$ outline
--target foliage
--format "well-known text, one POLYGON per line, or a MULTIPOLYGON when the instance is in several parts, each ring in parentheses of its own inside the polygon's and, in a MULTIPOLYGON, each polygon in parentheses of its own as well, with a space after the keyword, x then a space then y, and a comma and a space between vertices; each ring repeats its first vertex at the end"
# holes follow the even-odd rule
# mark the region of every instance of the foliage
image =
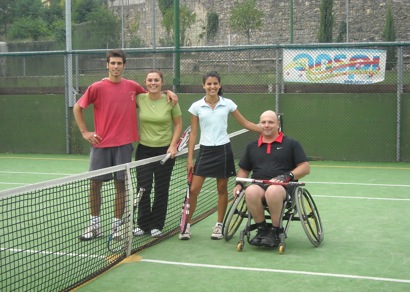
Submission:
POLYGON ((344 42, 344 37, 346 37, 347 31, 347 25, 345 21, 342 21, 340 24, 340 25, 337 38, 336 42, 344 42))
POLYGON ((43 5, 41 0, 16 0, 15 3, 16 1, 14 8, 14 15, 19 18, 25 17, 28 18, 34 19, 38 18, 42 18, 45 8, 45 6, 43 5))
POLYGON ((56 41, 56 42, 60 43, 65 44, 66 38, 66 31, 65 22, 62 18, 61 20, 54 21, 51 26, 51 31, 53 36, 56 41))
POLYGON ((6 33, 9 38, 13 40, 29 39, 34 40, 47 39, 53 36, 56 36, 54 29, 55 28, 59 27, 59 24, 63 18, 63 6, 60 0, 50 0, 50 6, 43 5, 41 0, 17 0, 15 1, 2 1, 0 4, 0 14, 2 17, 3 32, 6 33))
POLYGON ((49 30, 46 22, 39 18, 34 19, 29 17, 23 17, 16 20, 10 28, 8 35, 9 39, 31 39, 35 41, 39 40, 40 38, 44 38, 52 35, 51 31, 49 30))
POLYGON ((216 36, 218 29, 219 23, 218 14, 214 12, 209 12, 207 15, 207 26, 206 30, 207 34, 207 40, 211 40, 216 36))
POLYGON ((0 34, 7 34, 8 25, 12 22, 13 17, 14 7, 16 3, 15 1, 0 1, 0 34))
POLYGON ((76 23, 82 23, 88 21, 89 15, 95 11, 100 9, 102 5, 100 0, 78 0, 74 2, 73 8, 73 18, 72 20, 76 23))
MULTIPOLYGON (((188 45, 190 41, 189 39, 186 39, 186 34, 188 29, 195 23, 196 19, 196 13, 189 10, 188 6, 182 5, 180 8, 180 45, 183 46, 188 45)), ((173 8, 169 8, 166 12, 162 21, 168 35, 169 37, 174 36, 174 12, 173 8)))
POLYGON ((121 20, 115 15, 112 12, 101 6, 98 9, 90 13, 87 18, 91 23, 90 30, 93 36, 96 41, 96 45, 100 48, 120 47, 121 20))
MULTIPOLYGON (((396 38, 396 34, 394 25, 394 21, 391 7, 390 3, 387 8, 386 15, 385 24, 382 36, 383 41, 389 42, 393 42, 396 38)), ((387 56, 386 69, 392 69, 396 63, 395 50, 392 46, 387 49, 387 56)))
POLYGON ((335 0, 323 0, 321 1, 320 10, 320 27, 317 37, 318 35, 318 42, 323 43, 331 43, 332 41, 333 17, 332 11, 333 5, 333 1, 335 0))
POLYGON ((237 32, 247 38, 248 44, 250 43, 251 35, 252 30, 257 30, 261 28, 263 24, 262 19, 265 14, 256 7, 256 0, 246 0, 242 3, 236 2, 231 12, 231 15, 229 19, 229 25, 232 30, 237 32))
POLYGON ((164 17, 166 13, 169 9, 173 8, 173 0, 158 0, 158 5, 163 17, 164 17))
POLYGON ((137 48, 144 47, 144 41, 139 37, 137 33, 139 28, 140 15, 139 14, 133 18, 130 22, 128 26, 128 31, 130 35, 130 40, 128 46, 129 47, 133 48, 137 48))

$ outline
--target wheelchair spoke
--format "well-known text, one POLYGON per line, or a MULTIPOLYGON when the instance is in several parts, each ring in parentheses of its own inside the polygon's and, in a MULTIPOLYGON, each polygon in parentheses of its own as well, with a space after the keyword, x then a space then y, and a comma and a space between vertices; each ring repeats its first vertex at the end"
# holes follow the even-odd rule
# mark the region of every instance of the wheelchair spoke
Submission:
POLYGON ((314 246, 318 246, 323 239, 323 233, 321 219, 320 219, 318 211, 312 198, 308 191, 305 189, 301 188, 297 191, 296 200, 296 205, 300 220, 304 230, 307 236, 314 246))

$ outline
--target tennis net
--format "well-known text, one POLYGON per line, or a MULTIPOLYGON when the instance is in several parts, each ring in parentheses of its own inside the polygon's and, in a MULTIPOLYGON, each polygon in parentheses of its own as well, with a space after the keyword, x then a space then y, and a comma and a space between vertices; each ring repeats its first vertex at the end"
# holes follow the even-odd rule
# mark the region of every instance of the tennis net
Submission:
MULTIPOLYGON (((126 245, 115 252, 108 250, 108 240, 111 229, 114 210, 114 195, 116 191, 112 180, 104 183, 102 188, 101 225, 104 236, 88 241, 80 241, 78 237, 90 223, 89 193, 90 189, 90 179, 96 177, 117 172, 125 172, 126 201, 125 216, 132 212, 133 203, 137 193, 137 168, 148 168, 159 163, 163 156, 156 157, 100 170, 75 175, 0 192, 0 203, 2 211, 0 215, 0 260, 1 264, 0 281, 0 291, 68 291, 80 285, 117 264, 128 256, 178 233, 179 229, 181 209, 185 195, 187 183, 186 161, 187 157, 187 150, 183 150, 176 158, 170 184, 166 218, 161 237, 152 237, 148 234, 138 237, 132 236, 133 219, 137 219, 137 213, 128 219, 124 217, 128 222, 128 231, 125 235, 126 245)), ((207 178, 199 195, 197 208, 192 221, 194 224, 216 211, 217 205, 216 183, 214 179, 207 178)), ((240 130, 230 135, 235 157, 237 161, 248 143, 259 135, 244 130, 240 130)), ((229 192, 234 186, 234 177, 229 180, 229 192)), ((151 198, 154 192, 153 188, 151 198)))

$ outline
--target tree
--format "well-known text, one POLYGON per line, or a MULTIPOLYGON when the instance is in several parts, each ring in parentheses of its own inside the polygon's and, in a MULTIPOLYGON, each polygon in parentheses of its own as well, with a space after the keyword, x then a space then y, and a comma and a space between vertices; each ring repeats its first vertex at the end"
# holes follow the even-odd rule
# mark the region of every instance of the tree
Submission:
POLYGON ((61 40, 62 30, 65 28, 61 26, 61 22, 64 16, 63 4, 58 0, 50 0, 50 6, 43 5, 41 0, 19 0, 15 1, 3 1, 6 2, 12 2, 14 5, 6 7, 2 1, 0 5, 0 10, 5 7, 11 11, 8 15, 12 15, 12 19, 7 20, 10 24, 10 28, 7 35, 10 39, 18 40, 25 39, 37 40, 54 38, 57 40, 61 40))
MULTIPOLYGON (((396 38, 393 15, 392 14, 391 4, 389 3, 387 8, 386 15, 385 24, 382 36, 383 41, 390 42, 394 42, 396 38)), ((395 48, 391 47, 390 46, 387 50, 387 56, 386 69, 390 70, 394 67, 396 63, 395 48)))
POLYGON ((17 3, 14 1, 0 1, 0 34, 7 34, 8 25, 12 22, 13 17, 14 7, 17 3))
POLYGON ((76 23, 82 23, 87 21, 88 19, 88 15, 92 13, 94 11, 99 9, 102 5, 101 1, 99 0, 78 0, 76 1, 75 1, 73 6, 74 8, 73 17, 73 21, 76 23))
POLYGON ((164 17, 166 13, 169 9, 173 8, 173 1, 175 0, 158 0, 159 9, 162 14, 163 18, 164 17))
MULTIPOLYGON (((196 13, 189 10, 187 6, 184 5, 180 7, 180 43, 182 46, 187 45, 188 41, 186 39, 186 34, 188 29, 195 23, 196 19, 196 13)), ((174 35, 174 8, 169 8, 163 18, 162 23, 164 26, 169 37, 170 37, 170 42, 174 35)))
POLYGON ((264 17, 264 13, 256 8, 256 0, 246 0, 241 5, 237 0, 232 11, 229 20, 229 25, 231 29, 246 37, 248 44, 250 44, 251 34, 252 30, 257 30, 261 28, 263 24, 262 19, 264 17))
POLYGON ((332 41, 333 16, 332 13, 333 4, 333 0, 323 0, 321 1, 320 10, 320 27, 317 37, 318 35, 318 42, 323 43, 331 43, 332 41))
POLYGON ((207 15, 207 25, 206 30, 207 36, 207 40, 211 40, 216 36, 218 29, 219 23, 218 14, 214 12, 209 12, 207 15))
POLYGON ((45 9, 45 6, 43 5, 41 0, 16 0, 15 3, 16 1, 14 8, 14 17, 17 18, 27 17, 33 19, 39 18, 43 18, 45 9))
POLYGON ((46 22, 39 18, 34 19, 29 17, 21 17, 11 25, 8 35, 9 39, 31 39, 36 41, 42 38, 48 37, 52 35, 51 31, 49 30, 46 22))
POLYGON ((340 24, 340 25, 337 38, 336 42, 342 42, 344 41, 344 37, 346 37, 347 33, 347 26, 345 21, 342 21, 340 24))
POLYGON ((110 11, 101 5, 100 8, 94 11, 88 15, 87 20, 89 20, 91 24, 90 26, 90 30, 94 39, 96 40, 96 45, 101 48, 118 47, 120 46, 121 26, 121 22, 119 18, 110 11))

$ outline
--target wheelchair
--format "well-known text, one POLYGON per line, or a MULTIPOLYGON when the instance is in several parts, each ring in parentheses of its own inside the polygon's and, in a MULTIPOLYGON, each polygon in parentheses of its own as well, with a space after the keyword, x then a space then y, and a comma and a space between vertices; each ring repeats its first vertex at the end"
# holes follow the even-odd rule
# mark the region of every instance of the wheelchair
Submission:
MULTIPOLYGON (((286 246, 285 241, 291 221, 300 221, 305 232, 310 242, 317 248, 324 239, 324 233, 319 213, 311 194, 304 187, 300 186, 287 187, 287 195, 282 208, 282 221, 280 221, 280 235, 279 233, 280 242, 278 246, 278 252, 281 254, 285 252, 286 246)), ((223 224, 223 236, 226 241, 230 240, 235 234, 242 223, 243 219, 247 219, 246 227, 240 233, 240 239, 237 245, 237 252, 243 251, 245 242, 243 238, 247 237, 247 242, 251 245, 250 241, 251 231, 258 229, 255 223, 252 224, 252 215, 248 212, 245 197, 245 188, 244 188, 231 204, 226 214, 223 224)), ((265 218, 271 221, 268 207, 265 207, 265 218)))

